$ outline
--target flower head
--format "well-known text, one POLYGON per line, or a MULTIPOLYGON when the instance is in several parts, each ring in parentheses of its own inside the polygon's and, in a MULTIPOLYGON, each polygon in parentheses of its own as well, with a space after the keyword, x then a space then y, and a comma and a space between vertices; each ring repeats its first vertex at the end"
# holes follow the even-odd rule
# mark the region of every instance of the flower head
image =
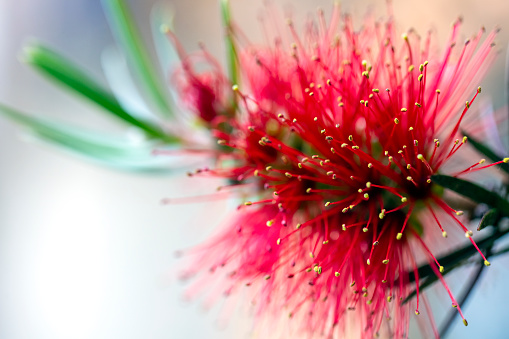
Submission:
MULTIPOLYGON (((443 56, 435 55, 430 49, 431 34, 421 38, 414 30, 399 37, 392 21, 368 25, 356 32, 349 17, 342 19, 337 5, 328 25, 320 12, 319 25, 309 25, 303 36, 299 35, 292 22, 288 22, 288 38, 277 35, 275 47, 246 46, 238 56, 244 82, 233 86, 239 101, 238 113, 227 120, 231 128, 220 130, 220 160, 218 167, 201 173, 228 177, 233 185, 246 184, 252 187, 252 198, 245 202, 224 232, 201 248, 200 267, 207 263, 214 274, 226 274, 224 287, 228 295, 245 284, 256 290, 256 307, 259 314, 281 315, 283 311, 295 319, 295 328, 331 336, 349 331, 352 317, 357 324, 358 336, 367 338, 384 331, 392 338, 407 337, 410 306, 415 314, 421 313, 417 261, 424 258, 440 278, 451 298, 453 304, 457 304, 441 275, 444 269, 433 254, 433 244, 425 239, 432 233, 463 232, 476 247, 469 231, 459 217, 463 212, 454 210, 434 187, 431 176, 442 170, 462 149, 467 141, 460 133, 461 124, 481 90, 475 88, 494 56, 491 52, 495 31, 482 41, 484 30, 460 46, 456 44, 460 21, 455 22, 443 56), (413 274, 417 297, 414 303, 400 303, 413 290, 409 274, 413 274)), ((478 162, 455 175, 483 168, 478 162)))

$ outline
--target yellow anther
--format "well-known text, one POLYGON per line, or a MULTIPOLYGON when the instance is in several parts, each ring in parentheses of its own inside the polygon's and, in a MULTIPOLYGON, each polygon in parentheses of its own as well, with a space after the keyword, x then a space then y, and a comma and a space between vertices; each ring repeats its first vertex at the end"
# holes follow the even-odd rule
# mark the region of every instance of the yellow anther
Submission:
POLYGON ((417 160, 418 159, 422 161, 424 160, 424 156, 422 154, 418 154, 417 156, 417 160))
POLYGON ((445 269, 443 268, 445 267, 441 266, 439 268, 440 273, 443 273, 445 269))
POLYGON ((465 232, 465 236, 468 238, 471 238, 469 237, 473 236, 473 232, 469 230, 465 232))
POLYGON ((401 233, 397 233, 396 239, 399 240, 402 238, 403 234, 401 233))
POLYGON ((395 118, 394 121, 395 124, 399 124, 399 119, 395 118))
POLYGON ((365 227, 362 229, 364 233, 368 232, 368 228, 366 227, 365 227))
POLYGON ((466 319, 463 319, 463 324, 466 326, 468 326, 468 323, 466 319))
POLYGON ((296 229, 298 229, 302 226, 301 225, 299 222, 296 226, 296 229))
POLYGON ((464 212, 462 211, 457 211, 454 213, 458 216, 460 216, 464 214, 464 212))
POLYGON ((373 164, 372 163, 368 163, 368 168, 372 168, 373 166, 373 164))
POLYGON ((274 220, 270 220, 266 222, 266 226, 270 227, 274 224, 274 220))
POLYGON ((371 186, 371 182, 367 182, 366 185, 367 188, 370 188, 371 186))
POLYGON ((405 203, 407 200, 407 198, 406 197, 402 197, 401 200, 401 202, 405 203))
POLYGON ((371 263, 370 259, 367 259, 367 265, 370 265, 371 263))
POLYGON ((389 263, 389 259, 385 259, 381 262, 384 264, 388 264, 389 263))
POLYGON ((277 240, 277 245, 280 245, 281 241, 281 240, 279 237, 277 240))
POLYGON ((503 161, 504 163, 508 163, 509 162, 509 158, 504 158, 503 161))
POLYGON ((418 315, 421 313, 417 310, 415 310, 415 314, 418 315))
POLYGON ((485 266, 489 266, 492 264, 487 260, 484 261, 485 266))
POLYGON ((392 296, 388 296, 387 298, 387 302, 391 302, 392 300, 392 296))
POLYGON ((406 178, 408 181, 412 181, 414 179, 410 176, 406 176, 408 177, 406 178))
POLYGON ((326 202, 325 205, 325 207, 328 207, 329 206, 331 202, 326 202))
POLYGON ((346 224, 342 224, 342 230, 345 231, 346 231, 346 224))
POLYGON ((339 272, 335 272, 335 276, 338 277, 339 277, 340 273, 339 272))
POLYGON ((401 108, 401 112, 407 112, 407 108, 401 108))
POLYGON ((442 234, 443 237, 446 238, 448 237, 446 236, 448 236, 446 231, 443 231, 442 234))
POLYGON ((365 200, 369 199, 369 195, 370 194, 366 193, 363 195, 364 199, 367 199, 365 200))

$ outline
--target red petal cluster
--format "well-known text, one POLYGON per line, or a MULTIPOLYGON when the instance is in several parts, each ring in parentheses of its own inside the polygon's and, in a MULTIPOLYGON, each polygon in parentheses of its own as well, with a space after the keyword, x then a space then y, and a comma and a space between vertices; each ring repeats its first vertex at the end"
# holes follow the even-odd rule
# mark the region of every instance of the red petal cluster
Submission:
MULTIPOLYGON (((460 125, 480 91, 471 94, 494 56, 491 52, 495 31, 482 41, 483 30, 459 47, 456 43, 460 21, 454 24, 444 54, 439 57, 431 52, 431 34, 421 38, 414 30, 402 36, 397 35, 392 21, 369 24, 356 32, 349 17, 342 18, 336 6, 329 24, 321 15, 317 25, 310 25, 301 37, 290 21, 287 38, 278 36, 274 47, 246 47, 238 58, 244 83, 233 86, 238 99, 236 116, 227 120, 229 128, 217 128, 220 150, 218 166, 201 174, 227 177, 235 185, 241 183, 251 185, 253 198, 241 206, 225 231, 198 250, 200 257, 189 273, 206 264, 214 274, 226 274, 222 286, 228 294, 246 284, 256 291, 254 300, 259 315, 280 316, 282 312, 299 319, 293 327, 312 333, 332 336, 351 332, 352 318, 356 322, 357 337, 371 338, 381 332, 392 338, 407 337, 410 303, 401 303, 414 288, 409 282, 409 271, 417 275, 416 264, 420 257, 429 261, 455 303, 454 299, 441 276, 442 267, 432 254, 433 246, 425 241, 424 235, 435 232, 447 236, 443 228, 471 234, 458 217, 462 212, 453 210, 434 189, 430 177, 437 172, 463 148, 466 141, 460 134, 460 125)), ((419 292, 413 305, 416 314, 420 313, 419 292)), ((198 103, 195 109, 209 117, 198 103)), ((477 163, 466 170, 471 171, 479 168, 477 163)))

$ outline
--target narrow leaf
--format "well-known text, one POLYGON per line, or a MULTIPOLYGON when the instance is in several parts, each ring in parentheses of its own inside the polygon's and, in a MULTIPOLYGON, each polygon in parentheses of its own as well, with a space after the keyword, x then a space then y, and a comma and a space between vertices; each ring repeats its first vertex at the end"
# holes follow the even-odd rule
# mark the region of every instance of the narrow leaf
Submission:
POLYGON ((229 0, 221 0, 221 8, 223 24, 226 30, 226 47, 228 67, 229 74, 230 80, 232 84, 238 84, 237 54, 235 43, 233 38, 233 34, 231 22, 231 13, 230 9, 229 0))
POLYGON ((477 229, 478 232, 488 226, 495 226, 496 223, 498 218, 498 211, 494 208, 486 212, 483 216, 481 220, 477 229))
POLYGON ((124 121, 145 131, 148 135, 165 141, 170 143, 178 141, 175 137, 168 135, 157 126, 143 120, 134 117, 122 108, 112 93, 101 85, 84 71, 74 64, 56 52, 42 45, 35 43, 26 47, 24 55, 26 62, 47 76, 93 102, 124 121))
MULTIPOLYGON (((463 134, 467 136, 469 143, 478 151, 482 154, 486 156, 490 161, 497 162, 504 158, 499 156, 487 146, 481 143, 467 134, 465 133, 463 134)), ((509 173, 509 163, 500 163, 502 164, 498 165, 501 169, 507 173, 509 173)))
POLYGON ((95 132, 87 131, 70 126, 47 121, 27 115, 11 108, 0 104, 0 114, 5 116, 11 120, 29 129, 32 135, 47 142, 52 143, 107 165, 127 170, 158 172, 168 172, 170 169, 166 158, 153 156, 153 149, 158 146, 154 141, 130 142, 124 138, 113 138, 109 136, 101 135, 95 132))
MULTIPOLYGON (((461 248, 456 250, 451 253, 437 259, 440 264, 443 265, 446 271, 462 262, 478 252, 476 248, 469 242, 468 244, 461 248)), ((499 231, 479 241, 476 241, 477 245, 480 249, 484 249, 494 245, 493 244, 499 239, 500 239, 509 232, 509 228, 508 230, 499 231)), ((428 263, 418 268, 418 274, 421 280, 434 275, 434 272, 428 263)), ((409 271, 409 282, 415 282, 415 276, 413 271, 409 271)))
POLYGON ((478 203, 484 203, 499 210, 504 216, 509 216, 509 202, 501 197, 499 195, 471 182, 461 179, 444 175, 433 175, 431 179, 436 183, 444 187, 454 191, 478 203))
POLYGON ((163 116, 170 117, 173 115, 172 108, 167 99, 167 93, 161 81, 161 78, 157 76, 158 72, 148 54, 148 49, 142 40, 140 32, 136 26, 134 18, 124 0, 103 0, 103 5, 111 25, 112 29, 121 43, 129 60, 140 79, 140 83, 155 105, 163 116))

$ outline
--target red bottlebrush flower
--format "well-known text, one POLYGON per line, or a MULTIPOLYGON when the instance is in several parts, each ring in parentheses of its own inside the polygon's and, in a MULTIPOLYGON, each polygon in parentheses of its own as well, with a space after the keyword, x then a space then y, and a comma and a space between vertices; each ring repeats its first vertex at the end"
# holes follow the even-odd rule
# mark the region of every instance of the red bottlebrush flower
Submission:
MULTIPOLYGON (((215 275, 226 274, 221 286, 227 295, 245 285, 256 291, 253 302, 260 316, 281 317, 283 312, 291 316, 294 329, 332 337, 347 333, 352 337, 371 338, 380 332, 391 338, 407 337, 410 308, 418 315, 421 311, 417 262, 426 259, 449 293, 453 304, 457 304, 441 274, 443 268, 433 254, 436 240, 429 241, 437 231, 446 237, 447 231, 464 233, 476 247, 472 234, 458 217, 463 212, 454 210, 434 188, 431 178, 460 152, 467 140, 460 135, 460 125, 480 91, 468 98, 468 93, 484 74, 494 55, 490 53, 495 31, 481 43, 483 31, 460 47, 455 44, 461 22, 455 22, 444 56, 436 56, 430 51, 431 35, 423 38, 412 31, 400 38, 396 34, 392 21, 368 26, 356 33, 348 16, 342 22, 339 9, 336 5, 329 25, 321 15, 318 27, 310 25, 302 38, 289 22, 289 40, 278 36, 276 47, 246 47, 239 59, 246 86, 234 86, 239 98, 239 110, 235 119, 228 119, 232 130, 221 130, 222 159, 217 168, 200 172, 200 175, 218 175, 254 187, 252 200, 245 203, 224 232, 197 250, 199 264, 191 267, 209 268, 215 275), (418 296, 414 303, 401 303, 415 287, 418 296), (410 273, 416 282, 410 285, 410 273)), ((425 298, 425 307, 434 332, 438 336, 425 298)), ((480 162, 459 173, 481 169, 480 162)), ((199 273, 191 269, 188 274, 199 273)))
POLYGON ((174 44, 181 61, 181 67, 177 68, 173 75, 173 80, 179 96, 181 100, 187 107, 190 111, 207 123, 212 123, 217 117, 230 113, 230 109, 228 103, 228 94, 231 93, 231 85, 226 76, 224 76, 219 63, 207 52, 203 45, 201 52, 194 55, 188 55, 174 35, 169 29, 165 28, 165 32, 169 38, 174 44), (201 64, 207 68, 205 71, 197 72, 194 66, 197 64, 201 64))

